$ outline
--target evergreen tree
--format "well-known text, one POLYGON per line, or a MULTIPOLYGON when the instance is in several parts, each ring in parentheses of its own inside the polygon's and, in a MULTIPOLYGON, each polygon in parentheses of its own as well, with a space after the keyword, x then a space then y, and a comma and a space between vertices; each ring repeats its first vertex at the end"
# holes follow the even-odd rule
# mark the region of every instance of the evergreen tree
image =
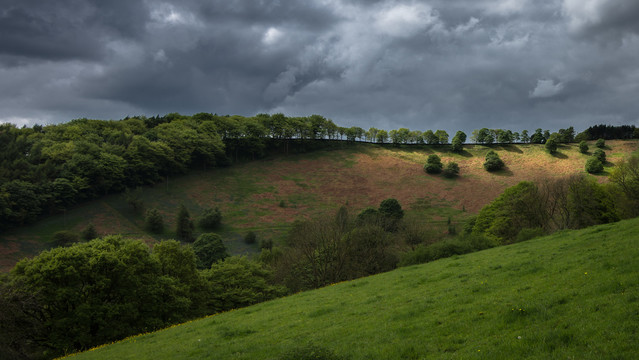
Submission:
POLYGON ((154 233, 159 234, 164 232, 164 224, 162 216, 158 210, 154 208, 147 211, 145 218, 145 228, 149 231, 154 233))
POLYGON ((204 210, 198 221, 198 225, 202 228, 207 230, 211 230, 215 229, 219 227, 221 223, 222 217, 221 211, 217 207, 214 209, 209 208, 204 210))
POLYGON ((194 225, 189 213, 185 206, 181 204, 178 211, 176 226, 176 234, 179 239, 183 241, 190 242, 194 242, 194 225))
POLYGON ((99 236, 95 227, 92 223, 89 223, 86 228, 82 230, 81 235, 82 239, 88 241, 99 237, 99 236))
POLYGON ((579 144, 579 149, 581 153, 586 154, 588 152, 589 148, 586 142, 582 140, 579 144))
POLYGON ((427 162, 424 166, 424 171, 430 174, 437 174, 441 172, 443 167, 443 165, 439 156, 435 154, 432 154, 428 157, 427 162))

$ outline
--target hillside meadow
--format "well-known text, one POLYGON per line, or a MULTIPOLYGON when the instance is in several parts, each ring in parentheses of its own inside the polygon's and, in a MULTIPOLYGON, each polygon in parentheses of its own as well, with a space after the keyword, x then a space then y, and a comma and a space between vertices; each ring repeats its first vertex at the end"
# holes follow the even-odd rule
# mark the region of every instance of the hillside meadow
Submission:
POLYGON ((156 332, 132 337, 119 342, 65 358, 75 360, 108 359, 280 359, 299 358, 312 352, 324 354, 326 359, 587 359, 635 359, 638 350, 639 313, 639 218, 573 231, 566 231, 520 243, 449 258, 301 293, 234 311, 219 314, 156 332))
MULTIPOLYGON (((449 146, 354 144, 303 154, 273 156, 265 159, 235 164, 225 168, 195 170, 186 175, 173 177, 152 187, 140 188, 139 195, 146 209, 157 208, 163 215, 167 231, 162 236, 145 232, 143 212, 135 212, 127 203, 122 194, 108 195, 98 200, 83 204, 60 215, 46 217, 31 225, 0 234, 0 270, 7 271, 20 259, 53 246, 52 235, 61 230, 81 231, 90 223, 94 224, 99 234, 117 234, 142 239, 151 244, 158 240, 174 238, 174 221, 178 206, 184 203, 194 218, 206 208, 219 207, 223 214, 223 225, 220 231, 230 252, 235 254, 256 252, 258 245, 247 245, 241 240, 248 231, 256 232, 258 239, 282 240, 296 219, 308 219, 346 205, 353 214, 368 206, 376 206, 384 199, 391 197, 398 199, 410 217, 443 230, 448 219, 460 226, 468 216, 476 213, 505 189, 522 181, 584 173, 584 165, 594 148, 594 142, 590 142, 591 153, 581 155, 576 144, 562 144, 557 154, 549 155, 540 144, 516 144, 501 146, 465 145, 463 153, 452 153, 449 146), (453 161, 459 163, 460 175, 457 179, 447 179, 440 175, 428 175, 421 168, 430 154, 439 154, 444 164, 453 161), (505 170, 492 173, 486 172, 482 166, 485 155, 490 150, 496 151, 506 164, 505 170)), ((618 160, 634 152, 639 148, 638 140, 611 140, 607 142, 608 170, 618 160)), ((606 182, 608 171, 595 177, 601 182, 606 182)))

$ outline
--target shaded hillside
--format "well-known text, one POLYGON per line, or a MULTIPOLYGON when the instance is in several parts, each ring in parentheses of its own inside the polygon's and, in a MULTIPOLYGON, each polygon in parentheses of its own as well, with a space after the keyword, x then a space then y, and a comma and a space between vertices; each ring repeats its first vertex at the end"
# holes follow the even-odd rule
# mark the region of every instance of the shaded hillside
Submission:
MULTIPOLYGON (((382 200, 390 197, 397 198, 410 215, 424 222, 442 223, 450 217, 453 222, 463 222, 467 215, 475 213, 505 189, 523 180, 583 173, 586 160, 590 155, 580 153, 577 144, 561 145, 556 155, 547 154, 542 145, 524 144, 497 146, 467 145, 461 154, 452 153, 449 146, 383 146, 371 144, 359 144, 335 150, 322 150, 307 154, 274 157, 206 171, 193 171, 186 175, 167 178, 165 182, 152 187, 141 188, 140 196, 145 208, 159 208, 167 225, 167 232, 161 236, 150 234, 143 229, 143 212, 134 212, 122 195, 112 195, 80 206, 63 214, 49 217, 32 225, 0 235, 0 267, 7 271, 18 260, 53 245, 52 236, 56 231, 67 230, 79 232, 90 223, 94 224, 100 234, 118 234, 145 239, 150 243, 158 239, 174 237, 174 217, 180 204, 184 202, 194 218, 207 207, 220 207, 224 217, 221 232, 232 253, 253 252, 258 245, 245 245, 241 238, 249 231, 257 232, 258 239, 280 239, 291 226, 294 219, 309 218, 346 204, 353 214, 368 206, 376 206, 382 200), (437 153, 444 163, 455 160, 460 166, 460 178, 447 179, 439 175, 427 175, 422 168, 428 156, 437 153), (484 156, 491 149, 495 150, 506 163, 506 170, 488 174, 483 168, 484 156)), ((638 149, 638 141, 608 141, 608 166, 638 149)), ((600 181, 607 181, 605 174, 597 177, 600 181)))
POLYGON ((639 327, 639 265, 636 260, 639 256, 639 218, 575 231, 567 231, 525 242, 415 266, 307 292, 210 317, 150 334, 130 338, 121 342, 74 356, 70 359, 194 359, 205 358, 228 359, 277 359, 288 353, 302 355, 314 349, 351 359, 508 359, 517 358, 540 359, 633 359, 639 349, 636 338, 639 327))

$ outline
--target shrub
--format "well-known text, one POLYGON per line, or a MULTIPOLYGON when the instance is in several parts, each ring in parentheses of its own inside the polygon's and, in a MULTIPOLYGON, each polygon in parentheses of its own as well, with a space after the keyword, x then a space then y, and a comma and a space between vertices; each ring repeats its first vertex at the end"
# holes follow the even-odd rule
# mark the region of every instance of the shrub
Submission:
POLYGON ((153 233, 160 234, 164 232, 164 224, 162 216, 157 209, 151 209, 146 212, 145 223, 145 228, 149 231, 153 233))
POLYGON ((193 249, 198 260, 197 268, 206 269, 210 268, 212 264, 228 257, 227 251, 222 239, 219 235, 212 233, 206 233, 199 236, 193 244, 193 249))
POLYGON ((86 228, 82 230, 81 235, 82 239, 88 241, 99 237, 99 236, 95 227, 92 223, 89 223, 86 228))
POLYGON ((552 137, 546 142, 545 146, 546 150, 551 154, 555 154, 557 151, 558 146, 557 142, 554 137, 552 137))
POLYGON ((54 244, 59 247, 63 246, 67 246, 72 244, 78 242, 80 238, 77 233, 70 231, 65 230, 61 231, 55 232, 52 238, 54 244))
POLYGON ((439 156, 435 154, 431 154, 428 158, 427 162, 424 166, 424 171, 430 174, 436 174, 441 172, 443 167, 443 165, 439 156))
POLYGON ((379 212, 382 216, 396 219, 400 219, 404 217, 404 212, 400 204, 397 200, 393 198, 388 198, 390 199, 383 200, 380 204, 379 208, 379 212))
POLYGON ((581 141, 579 144, 579 151, 584 154, 586 154, 588 152, 589 148, 586 142, 587 141, 581 141))
POLYGON ((271 239, 262 239, 264 240, 260 241, 260 249, 264 250, 272 250, 273 248, 273 240, 271 239))
POLYGON ((505 166, 504 162, 500 159, 498 154, 492 150, 487 153, 485 160, 486 160, 484 164, 483 165, 486 171, 496 171, 501 169, 505 166))
POLYGON ((208 208, 204 210, 200 217, 198 221, 198 226, 204 229, 209 230, 217 229, 220 225, 222 220, 222 215, 218 207, 214 209, 208 208))
POLYGON ((521 229, 519 233, 518 233, 515 241, 518 242, 529 240, 538 237, 545 235, 543 229, 538 227, 539 228, 525 228, 521 229))
POLYGON ((415 249, 404 254, 398 266, 406 266, 424 263, 456 255, 460 255, 490 248, 494 247, 498 245, 495 241, 478 234, 469 234, 456 237, 457 238, 443 240, 427 246, 419 245, 415 249))
POLYGON ((183 241, 192 242, 194 239, 194 225, 189 213, 185 206, 182 204, 179 208, 177 217, 176 232, 178 238, 183 241))
POLYGON ((417 246, 414 250, 404 254, 398 266, 405 266, 424 263, 456 255, 472 252, 472 248, 469 242, 460 241, 457 237, 454 239, 447 239, 427 246, 421 245, 417 246))
POLYGON ((247 244, 252 245, 250 244, 255 244, 257 240, 257 236, 256 235, 253 231, 249 231, 245 236, 244 238, 244 242, 247 244))
POLYGON ((458 137, 454 137, 451 143, 451 148, 453 152, 455 152, 459 153, 463 151, 463 142, 458 137))
POLYGON ((394 232, 398 229, 400 220, 404 217, 404 212, 399 202, 395 199, 391 198, 383 201, 380 204, 379 210, 381 226, 387 231, 394 232))
POLYGON ((357 226, 361 226, 365 224, 375 224, 379 222, 380 214, 378 210, 372 207, 367 207, 367 208, 363 210, 357 215, 356 220, 356 224, 357 226))
POLYGON ((588 173, 594 174, 599 173, 603 171, 603 164, 596 158, 591 158, 586 162, 585 169, 588 173))
POLYGON ((443 175, 448 178, 453 178, 459 175, 459 167, 457 163, 455 162, 450 162, 443 171, 443 175))
POLYGON ((606 156, 605 152, 601 149, 598 149, 593 152, 593 156, 599 160, 602 164, 605 164, 606 162, 606 156))
POLYGON ((134 212, 139 213, 143 210, 144 206, 144 202, 141 196, 141 190, 138 186, 133 190, 127 187, 124 193, 125 200, 132 208, 134 212))
POLYGON ((603 138, 599 138, 596 142, 595 146, 601 149, 605 148, 605 140, 603 138))
MULTIPOLYGON (((210 268, 201 272, 209 285, 207 303, 209 313, 231 310, 276 298, 286 294, 286 289, 280 286, 272 285, 272 271, 264 267, 261 263, 237 255, 212 264, 210 268)), ((237 334, 234 330, 231 334, 237 334)))

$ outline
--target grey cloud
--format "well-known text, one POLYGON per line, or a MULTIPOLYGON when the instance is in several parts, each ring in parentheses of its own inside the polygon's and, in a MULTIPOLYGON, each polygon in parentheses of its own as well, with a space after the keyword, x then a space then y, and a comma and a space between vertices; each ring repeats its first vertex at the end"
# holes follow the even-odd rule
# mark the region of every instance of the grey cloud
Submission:
POLYGON ((571 31, 579 36, 589 38, 595 38, 607 41, 621 41, 621 39, 629 34, 639 35, 639 2, 632 0, 617 0, 613 1, 601 0, 589 0, 585 1, 571 0, 564 0, 563 7, 563 13, 569 22, 569 27, 571 31))
POLYGON ((153 115, 176 111, 188 114, 202 111, 245 115, 281 111, 290 115, 322 114, 345 126, 458 130, 471 131, 476 127, 535 128, 584 127, 601 122, 620 120, 639 125, 639 107, 635 100, 639 86, 639 41, 636 24, 628 20, 628 14, 636 14, 634 1, 618 1, 623 11, 605 1, 592 0, 594 13, 584 13, 570 0, 539 2, 531 0, 436 0, 425 2, 406 0, 361 1, 329 0, 300 2, 292 0, 268 1, 106 1, 53 2, 28 0, 11 2, 0 14, 0 106, 5 110, 0 121, 35 121, 45 118, 55 122, 79 117, 114 118, 137 114, 153 115), (621 39, 610 45, 599 39, 621 39))
POLYGON ((145 9, 141 3, 120 0, 107 2, 99 1, 57 1, 9 0, 0 11, 0 53, 7 62, 18 59, 23 62, 27 60, 49 60, 82 59, 99 60, 103 53, 104 43, 108 38, 134 37, 142 31, 142 25, 145 21, 145 9))

